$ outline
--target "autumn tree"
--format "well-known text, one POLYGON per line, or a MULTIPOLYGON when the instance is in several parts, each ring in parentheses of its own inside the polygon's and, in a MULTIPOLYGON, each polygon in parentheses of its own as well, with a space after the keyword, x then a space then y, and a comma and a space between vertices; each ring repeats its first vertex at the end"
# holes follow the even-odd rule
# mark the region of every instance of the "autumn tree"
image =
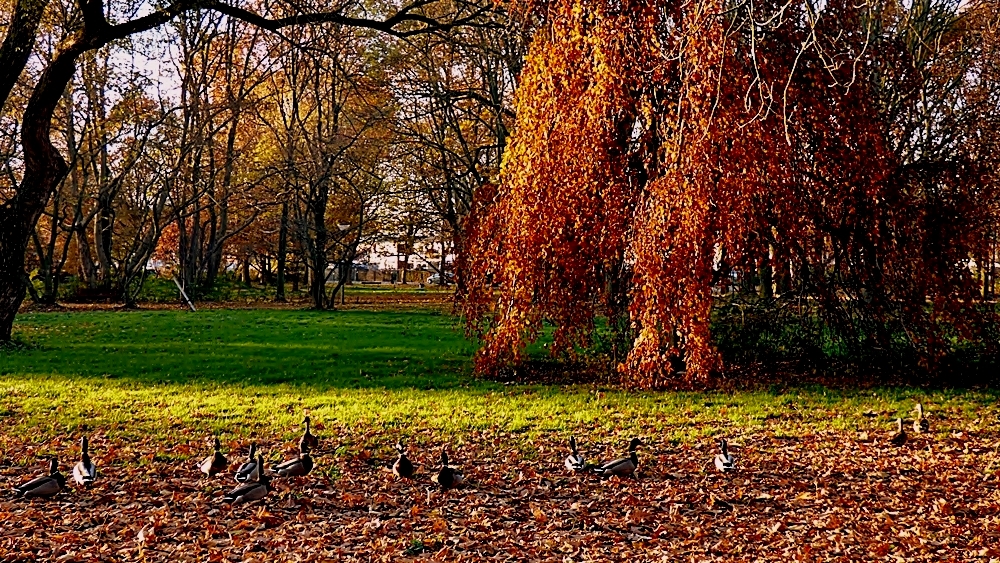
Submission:
POLYGON ((398 175, 406 181, 401 198, 404 210, 398 230, 404 239, 420 231, 450 239, 460 249, 462 245, 462 223, 469 211, 475 191, 497 177, 513 118, 513 94, 523 61, 527 38, 519 23, 498 14, 489 26, 457 28, 446 34, 414 38, 399 49, 398 57, 402 58, 392 79, 395 97, 400 107, 396 121, 398 175))
POLYGON ((461 25, 473 25, 492 10, 491 6, 452 0, 443 5, 436 0, 397 5, 390 3, 376 8, 352 1, 310 6, 299 3, 258 4, 253 2, 231 3, 219 0, 176 0, 146 10, 129 3, 107 5, 101 0, 92 0, 75 3, 53 3, 48 0, 15 0, 11 5, 13 13, 4 15, 5 35, 0 51, 0 115, 5 125, 4 139, 16 137, 16 147, 5 146, 4 150, 15 155, 15 161, 0 191, 3 197, 0 207, 0 341, 10 340, 13 321, 25 293, 25 258, 29 240, 45 204, 66 176, 69 170, 63 150, 54 143, 51 135, 56 109, 84 54, 141 33, 161 27, 183 14, 209 10, 269 31, 324 23, 347 28, 368 29, 391 36, 403 37, 442 31, 461 25), (40 38, 50 37, 40 32, 44 15, 50 9, 75 13, 67 19, 71 24, 60 38, 54 37, 52 56, 35 69, 27 64, 40 38))
POLYGON ((388 158, 389 135, 388 126, 392 111, 392 104, 378 75, 381 45, 374 37, 325 27, 317 27, 301 31, 291 48, 279 45, 272 47, 281 68, 270 76, 268 103, 263 105, 259 118, 270 130, 270 166, 276 190, 285 195, 287 235, 296 240, 309 271, 311 300, 314 308, 323 309, 333 306, 333 298, 347 280, 347 273, 363 241, 370 235, 384 208, 385 164, 388 158), (331 265, 337 275, 331 280, 331 265), (334 280, 332 292, 326 286, 334 280))
MULTIPOLYGON (((522 14, 537 24, 514 106, 517 119, 498 189, 481 191, 468 224, 471 234, 462 305, 472 328, 485 336, 477 366, 488 371, 520 359, 525 342, 538 336, 544 321, 555 325, 555 352, 571 353, 590 344, 596 316, 605 315, 627 343, 627 354, 617 366, 629 384, 651 388, 668 382, 680 367, 688 379, 704 378, 723 365, 710 329, 717 303, 711 290, 724 271, 748 278, 776 271, 817 307, 809 308, 850 347, 888 347, 899 333, 927 366, 947 351, 950 334, 975 343, 994 320, 992 311, 974 305, 979 293, 969 261, 984 255, 998 206, 994 141, 983 134, 1000 115, 994 69, 998 59, 997 10, 991 3, 915 2, 908 6, 890 2, 768 2, 732 5, 718 1, 632 3, 561 0, 518 3, 522 14)), ((770 292, 773 274, 763 283, 770 292)))

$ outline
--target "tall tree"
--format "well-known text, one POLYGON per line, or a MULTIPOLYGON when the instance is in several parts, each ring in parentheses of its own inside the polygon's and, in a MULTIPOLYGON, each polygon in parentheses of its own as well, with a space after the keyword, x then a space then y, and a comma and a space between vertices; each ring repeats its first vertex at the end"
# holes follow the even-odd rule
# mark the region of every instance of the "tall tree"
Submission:
POLYGON ((977 294, 969 259, 985 255, 989 226, 996 223, 998 191, 993 143, 977 133, 975 123, 995 123, 999 113, 996 76, 980 71, 998 61, 997 7, 986 2, 812 2, 731 4, 716 0, 606 3, 586 0, 520 1, 522 11, 537 25, 516 99, 517 122, 498 190, 483 191, 475 207, 463 304, 472 328, 486 336, 477 364, 487 371, 519 359, 525 342, 538 334, 544 319, 556 324, 555 350, 568 353, 588 344, 597 314, 620 318, 630 351, 619 367, 627 382, 639 386, 664 385, 683 364, 688 378, 703 378, 722 365, 710 331, 714 302, 711 289, 720 265, 756 277, 764 266, 796 274, 794 282, 820 305, 818 312, 848 346, 886 347, 893 332, 905 332, 914 352, 930 364, 946 350, 946 333, 981 341, 983 323, 996 321, 990 312, 970 306, 977 294), (960 133, 945 125, 961 123, 960 133))
MULTIPOLYGON (((31 77, 31 94, 20 116, 20 142, 23 165, 17 184, 3 190, 6 197, 0 206, 0 341, 10 340, 13 321, 25 293, 25 257, 29 239, 46 202, 68 173, 68 166, 62 152, 50 139, 54 112, 83 54, 136 34, 159 27, 181 14, 201 10, 212 10, 262 29, 273 31, 295 26, 325 23, 352 28, 364 28, 395 36, 409 36, 446 30, 458 25, 476 24, 492 7, 455 1, 419 1, 399 6, 387 6, 384 15, 359 2, 348 1, 315 9, 292 3, 257 5, 253 3, 233 4, 218 0, 178 0, 161 5, 149 11, 136 9, 130 5, 107 5, 101 0, 82 0, 68 7, 78 10, 78 17, 37 77, 31 77)), ((39 24, 46 7, 45 0, 16 0, 0 53, 0 108, 5 108, 13 88, 22 75, 38 36, 39 24)))

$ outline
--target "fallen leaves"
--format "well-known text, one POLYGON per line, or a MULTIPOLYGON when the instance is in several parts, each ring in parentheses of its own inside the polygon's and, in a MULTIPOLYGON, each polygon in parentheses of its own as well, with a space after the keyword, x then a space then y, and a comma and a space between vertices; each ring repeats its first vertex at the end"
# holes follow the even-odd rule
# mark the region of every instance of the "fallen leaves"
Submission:
MULTIPOLYGON (((106 439, 94 440, 92 452, 102 471, 92 490, 71 488, 52 501, 15 499, 8 495, 0 499, 0 560, 297 561, 485 561, 561 560, 584 561, 713 561, 739 557, 755 560, 869 560, 876 558, 934 561, 943 559, 984 560, 1000 557, 1000 496, 997 477, 981 471, 994 451, 996 436, 942 433, 918 437, 902 449, 857 440, 857 431, 823 432, 793 440, 774 438, 763 431, 741 437, 737 472, 723 475, 710 470, 713 443, 670 444, 650 439, 636 479, 604 479, 567 472, 562 466, 563 436, 536 441, 530 451, 510 444, 504 435, 482 431, 466 437, 454 460, 471 478, 464 487, 443 493, 428 483, 440 443, 413 443, 412 455, 420 467, 415 480, 397 479, 379 467, 393 460, 389 437, 367 436, 366 455, 316 452, 317 471, 301 479, 275 479, 275 491, 263 501, 232 509, 221 504, 221 495, 233 485, 230 473, 200 480, 192 461, 202 454, 197 442, 183 444, 149 460, 134 453, 162 446, 147 441, 114 447, 106 439), (189 451, 191 460, 173 460, 174 451, 189 451)), ((39 446, 2 435, 3 458, 30 461, 39 446)), ((0 465, 0 478, 6 486, 19 482, 26 467, 0 465)), ((45 445, 46 450, 72 450, 72 438, 45 445)), ((266 451, 280 451, 280 445, 260 443, 266 451)), ((228 452, 247 444, 226 444, 228 452)))

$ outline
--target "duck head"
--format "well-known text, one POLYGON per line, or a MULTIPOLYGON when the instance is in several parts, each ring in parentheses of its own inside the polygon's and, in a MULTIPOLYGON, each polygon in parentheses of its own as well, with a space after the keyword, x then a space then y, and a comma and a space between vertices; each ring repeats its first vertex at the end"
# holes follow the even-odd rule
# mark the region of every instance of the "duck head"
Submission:
POLYGON ((271 479, 270 478, 264 468, 263 456, 259 453, 256 457, 257 466, 259 470, 258 482, 266 486, 268 486, 271 479))

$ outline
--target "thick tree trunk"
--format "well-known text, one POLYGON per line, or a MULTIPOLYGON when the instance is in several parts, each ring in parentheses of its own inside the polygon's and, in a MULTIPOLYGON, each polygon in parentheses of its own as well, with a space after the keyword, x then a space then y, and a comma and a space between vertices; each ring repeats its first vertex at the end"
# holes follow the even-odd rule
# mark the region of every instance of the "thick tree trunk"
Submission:
POLYGON ((241 261, 242 271, 242 280, 244 284, 248 287, 252 286, 250 266, 250 257, 248 256, 241 261))
POLYGON ((14 319, 25 295, 25 284, 24 260, 31 229, 25 228, 18 209, 8 204, 0 207, 0 342, 10 341, 12 334, 12 327, 14 319))
POLYGON ((324 179, 315 190, 310 202, 310 211, 313 224, 313 237, 311 253, 312 282, 310 290, 314 308, 321 310, 326 308, 326 290, 327 268, 329 264, 327 255, 328 235, 326 224, 326 216, 329 197, 329 188, 324 179))
POLYGON ((25 172, 16 194, 0 208, 0 342, 10 340, 13 322, 25 295, 24 278, 25 255, 30 237, 49 197, 68 172, 67 164, 50 141, 52 115, 64 90, 74 74, 76 57, 83 51, 79 42, 57 54, 41 76, 23 114, 21 140, 24 151, 25 172))

